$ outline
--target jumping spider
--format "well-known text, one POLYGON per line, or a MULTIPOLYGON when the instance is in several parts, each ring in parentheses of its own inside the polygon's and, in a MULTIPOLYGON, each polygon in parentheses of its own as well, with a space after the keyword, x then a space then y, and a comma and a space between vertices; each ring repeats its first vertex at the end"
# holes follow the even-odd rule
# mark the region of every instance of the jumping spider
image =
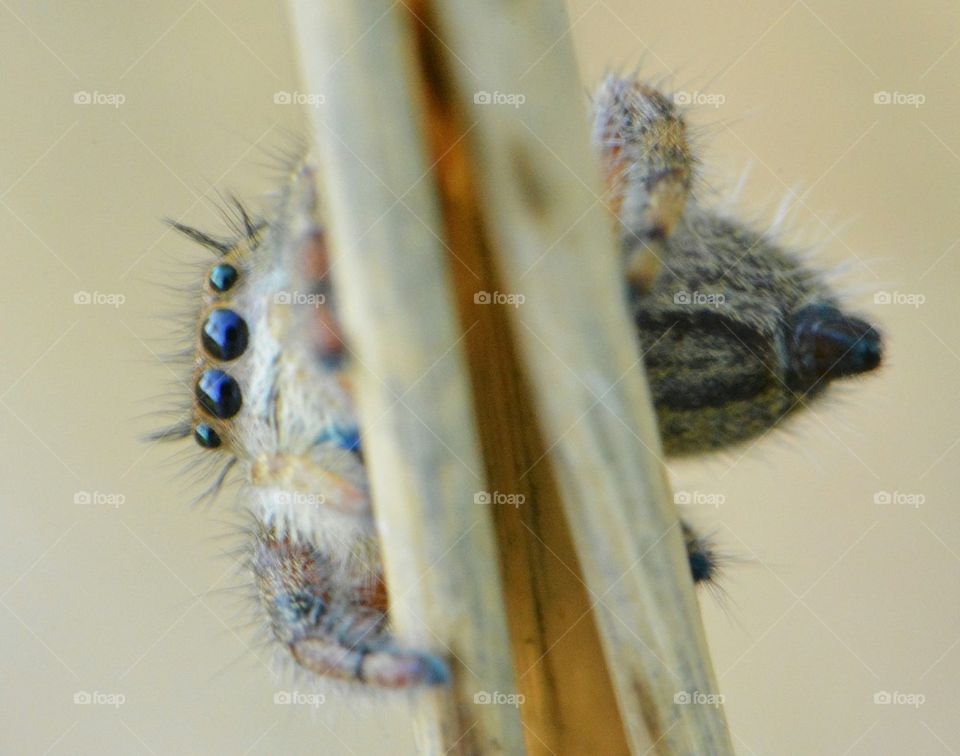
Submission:
MULTIPOLYGON (((235 465, 243 480, 242 502, 253 516, 248 562, 271 632, 303 669, 319 675, 385 688, 438 684, 448 679, 446 663, 429 654, 398 647, 390 635, 386 594, 344 344, 328 274, 327 242, 313 190, 310 157, 299 161, 270 218, 254 220, 238 203, 236 239, 222 240, 177 223, 176 228, 218 255, 206 278, 190 359, 194 391, 188 421, 160 433, 161 437, 193 437, 208 455, 220 455, 224 465, 219 480, 235 465)), ((595 95, 594 138, 622 248, 627 295, 645 362, 666 453, 678 456, 717 449, 761 435, 821 394, 832 380, 870 371, 881 363, 881 338, 873 326, 844 312, 821 275, 769 238, 698 204, 692 193, 696 167, 681 114, 666 96, 633 78, 608 77, 595 95)), ((683 523, 692 574, 698 583, 715 577, 717 562, 709 543, 683 523)))

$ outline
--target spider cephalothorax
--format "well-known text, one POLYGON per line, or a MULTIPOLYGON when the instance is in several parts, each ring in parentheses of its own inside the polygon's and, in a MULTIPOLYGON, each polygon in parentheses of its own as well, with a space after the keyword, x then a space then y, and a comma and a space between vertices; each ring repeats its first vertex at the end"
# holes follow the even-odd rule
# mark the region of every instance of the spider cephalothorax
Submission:
MULTIPOLYGON (((448 678, 445 664, 431 655, 396 647, 389 632, 389 611, 349 378, 348 350, 338 325, 326 238, 318 212, 310 158, 301 159, 265 221, 255 221, 240 207, 238 239, 227 242, 175 223, 178 229, 217 254, 207 273, 195 331, 196 349, 191 363, 192 421, 160 435, 193 436, 206 453, 227 459, 224 472, 235 465, 244 484, 241 500, 254 519, 248 563, 271 631, 300 667, 315 674, 391 688, 441 683, 448 678)), ((699 205, 691 192, 696 171, 683 119, 666 96, 635 80, 610 77, 596 94, 594 137, 608 192, 605 198, 619 229, 627 293, 667 454, 684 454, 725 447, 764 433, 823 392, 832 380, 872 370, 881 361, 881 339, 871 324, 845 313, 820 274, 770 239, 699 205)), ((707 582, 716 576, 717 560, 711 545, 682 522, 694 580, 707 582)))

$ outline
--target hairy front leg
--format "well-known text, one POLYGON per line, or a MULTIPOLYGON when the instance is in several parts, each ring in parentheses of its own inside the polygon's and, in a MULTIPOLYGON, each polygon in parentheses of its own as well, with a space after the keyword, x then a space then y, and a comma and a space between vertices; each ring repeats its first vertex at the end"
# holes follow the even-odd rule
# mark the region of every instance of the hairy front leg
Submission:
POLYGON ((387 597, 379 564, 370 564, 354 558, 345 564, 308 542, 293 540, 289 535, 281 537, 273 530, 260 526, 254 530, 250 561, 260 602, 268 618, 274 638, 286 647, 297 665, 317 675, 390 689, 435 685, 447 682, 449 674, 445 663, 433 655, 398 648, 389 632, 387 597))

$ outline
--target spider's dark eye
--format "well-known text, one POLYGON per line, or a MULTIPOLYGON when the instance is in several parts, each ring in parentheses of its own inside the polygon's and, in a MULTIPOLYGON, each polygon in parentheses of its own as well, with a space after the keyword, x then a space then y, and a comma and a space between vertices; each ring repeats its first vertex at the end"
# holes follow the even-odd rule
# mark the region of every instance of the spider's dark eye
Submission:
POLYGON ((794 317, 792 326, 793 354, 792 378, 797 387, 802 389, 815 384, 822 378, 837 378, 867 372, 879 366, 882 358, 882 340, 877 330, 864 321, 845 314, 838 309, 828 305, 810 305, 797 312, 794 317))
POLYGON ((219 434, 209 425, 205 423, 199 423, 194 430, 194 437, 196 441, 201 447, 211 449, 219 447, 222 443, 219 434))
POLYGON ((211 288, 218 292, 224 292, 231 288, 236 282, 239 276, 237 269, 229 264, 223 263, 214 266, 209 275, 209 281, 211 288))
POLYGON ((228 309, 215 309, 209 313, 203 325, 202 332, 202 343, 207 353, 217 359, 227 361, 237 358, 245 351, 248 343, 248 328, 243 318, 233 311, 228 309))
POLYGON ((220 370, 211 369, 206 371, 201 375, 196 387, 196 397, 203 408, 213 416, 223 419, 231 418, 240 410, 242 403, 241 389, 235 379, 220 370))

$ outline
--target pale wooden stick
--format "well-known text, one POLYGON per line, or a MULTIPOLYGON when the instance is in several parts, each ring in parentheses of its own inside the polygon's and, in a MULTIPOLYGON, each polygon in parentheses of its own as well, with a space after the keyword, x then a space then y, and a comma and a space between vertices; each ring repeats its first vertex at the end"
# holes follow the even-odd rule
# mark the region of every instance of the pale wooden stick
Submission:
POLYGON ((451 98, 452 83, 445 80, 442 43, 427 25, 433 13, 423 2, 412 3, 423 63, 426 110, 432 155, 436 156, 433 173, 441 195, 451 267, 459 301, 468 359, 473 377, 478 424, 490 487, 516 505, 493 501, 506 603, 519 689, 524 698, 521 707, 527 751, 538 755, 598 753, 613 756, 630 753, 592 612, 592 602, 584 585, 550 461, 544 459, 545 450, 505 307, 476 304, 478 293, 504 290, 497 275, 474 176, 473 155, 465 135, 469 129, 451 98))
POLYGON ((485 488, 460 331, 445 266, 440 216, 426 158, 416 51, 404 7, 385 0, 292 0, 294 25, 307 87, 325 101, 313 113, 332 231, 334 268, 348 340, 359 364, 356 389, 396 632, 400 642, 438 653, 450 662, 454 675, 451 689, 417 696, 414 703, 421 723, 422 752, 523 753, 523 735, 516 707, 475 704, 476 693, 507 694, 515 689, 489 509, 475 503, 475 493, 485 488))
POLYGON ((560 0, 522 0, 493 7, 464 0, 417 3, 424 21, 433 26, 436 97, 453 99, 459 122, 471 127, 472 160, 482 192, 482 227, 489 232, 504 293, 525 295, 525 304, 509 310, 521 359, 530 378, 534 400, 596 616, 608 666, 633 752, 644 752, 652 742, 661 753, 733 753, 721 707, 681 703, 686 696, 717 691, 677 518, 668 494, 656 425, 634 332, 625 310, 618 256, 604 208, 584 194, 600 195, 599 171, 589 151, 586 123, 564 5, 560 0), (474 102, 476 92, 525 95, 522 116, 507 104, 474 102))
MULTIPOLYGON (((658 444, 648 400, 638 360, 620 298, 612 238, 601 220, 587 212, 578 231, 562 236, 583 208, 576 207, 574 182, 550 160, 561 156, 587 184, 597 186, 586 152, 586 130, 579 120, 565 17, 557 3, 527 2, 497 9, 498 16, 456 3, 435 10, 451 30, 440 44, 420 41, 425 101, 455 98, 454 107, 467 111, 472 90, 499 88, 529 67, 525 91, 543 99, 525 135, 490 108, 480 119, 474 161, 487 192, 476 227, 493 232, 505 290, 510 291, 545 251, 560 258, 546 275, 523 288, 529 298, 515 331, 536 393, 535 400, 548 441, 559 436, 548 458, 557 476, 591 595, 577 597, 577 584, 557 579, 558 568, 535 569, 548 552, 578 571, 569 549, 565 522, 548 508, 557 491, 532 486, 535 517, 522 524, 546 544, 518 557, 511 540, 520 530, 509 518, 500 517, 501 555, 512 578, 528 565, 537 577, 518 590, 511 580, 507 596, 523 618, 513 621, 517 659, 528 664, 523 671, 548 668, 528 652, 549 649, 544 640, 559 635, 555 613, 596 600, 607 659, 635 753, 653 744, 662 752, 732 752, 721 712, 700 706, 673 706, 674 693, 714 690, 679 535, 656 458, 642 452, 644 443, 656 453, 658 444), (456 69, 464 58, 488 85, 464 84, 465 75, 458 71, 459 93, 449 91, 442 68, 456 69), (540 73, 534 54, 552 56, 540 73), (577 374, 588 383, 585 391, 570 379, 577 374), (545 155, 539 140, 551 145, 557 155, 545 155), (570 367, 570 373, 550 359, 558 357, 570 367), (605 415, 607 402, 620 417, 605 415)), ((576 742, 560 731, 575 728, 589 732, 589 718, 603 717, 605 675, 577 675, 579 662, 599 668, 589 631, 575 648, 587 654, 548 662, 557 677, 536 689, 535 722, 548 730, 533 735, 554 744, 576 742), (569 689, 587 678, 584 691, 569 689)), ((386 153, 371 153, 390 162, 410 141, 409 98, 419 99, 401 86, 409 72, 387 72, 382 58, 361 72, 379 83, 378 95, 390 99, 399 91, 408 101, 394 104, 381 139, 389 139, 386 153)), ((360 24, 325 23, 298 27, 302 46, 327 44, 323 30, 344 47, 369 30, 360 27, 374 16, 365 16, 360 24)), ((391 506, 381 515, 392 589, 404 590, 396 575, 390 552, 418 544, 417 526, 391 531, 391 506)), ((422 597, 419 604, 443 629, 446 596, 441 590, 422 597)), ((520 457, 534 460, 541 445, 534 427, 518 434, 520 457)), ((426 487, 419 469, 391 469, 388 476, 374 458, 374 482, 411 475, 426 487)), ((363 192, 337 198, 363 217, 361 206, 384 207, 363 192)), ((475 752, 519 752, 519 746, 485 739, 469 746, 475 752)), ((494 475, 508 453, 488 441, 487 467, 494 475)), ((524 394, 507 361, 504 391, 524 394)), ((447 234, 453 257, 470 245, 456 243, 448 211, 447 234)), ((433 5, 410 2, 422 20, 434 20, 433 5)), ((481 412, 495 404, 488 389, 477 394, 481 412)), ((458 187, 441 186, 444 203, 456 198, 458 187)), ((380 270, 356 265, 354 275, 379 275, 380 270)), ((538 472, 519 476, 547 482, 550 474, 538 472)), ((621 752, 614 739, 601 747, 605 753, 621 752)), ((334 3, 330 14, 351 18, 347 10, 334 3)), ((347 76, 342 95, 359 82, 347 76)), ((386 40, 402 47, 396 32, 386 40)), ((406 346, 409 337, 406 328, 398 340, 406 346)), ((336 188, 350 170, 341 168, 336 188)), ((447 713, 435 709, 435 724, 447 713)), ((504 335, 496 323, 490 333, 504 335)), ((372 113, 361 108, 353 117, 372 113)))

